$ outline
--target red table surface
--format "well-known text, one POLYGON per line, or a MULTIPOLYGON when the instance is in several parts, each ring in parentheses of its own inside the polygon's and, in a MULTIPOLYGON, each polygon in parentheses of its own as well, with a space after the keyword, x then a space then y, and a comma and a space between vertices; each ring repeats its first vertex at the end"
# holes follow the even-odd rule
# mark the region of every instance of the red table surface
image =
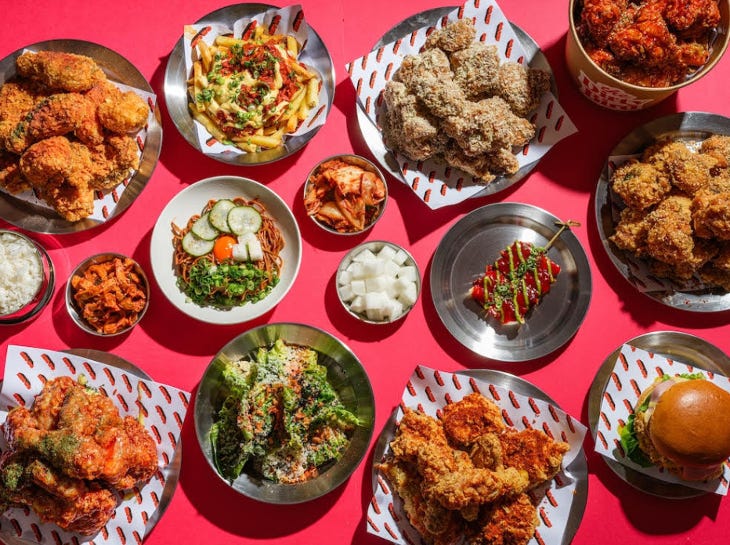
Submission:
MULTIPOLYGON (((57 236, 35 235, 49 248, 59 279, 51 305, 34 322, 0 329, 3 357, 8 345, 19 344, 52 349, 93 348, 111 352, 139 365, 156 380, 194 393, 205 367, 217 351, 240 332, 267 322, 301 321, 326 330, 343 340, 359 356, 372 382, 376 403, 375 437, 380 433, 416 364, 450 371, 488 367, 516 374, 544 390, 567 412, 587 423, 587 394, 599 366, 614 349, 638 334, 671 329, 695 334, 729 352, 728 313, 700 314, 671 309, 636 293, 614 268, 601 246, 593 211, 594 190, 607 154, 632 128, 659 117, 680 111, 704 111, 730 116, 730 59, 724 58, 709 75, 655 107, 635 114, 603 110, 582 97, 569 77, 564 60, 569 0, 503 0, 500 4, 507 17, 530 34, 546 54, 557 79, 560 101, 580 131, 555 146, 526 179, 504 192, 431 212, 404 185, 389 177, 390 199, 384 218, 362 239, 336 238, 318 230, 306 216, 301 201, 304 178, 315 162, 331 154, 352 151, 369 156, 357 125, 354 92, 344 65, 366 53, 389 28, 418 11, 445 5, 435 0, 391 1, 301 0, 307 19, 328 46, 336 69, 336 97, 327 123, 303 150, 284 160, 261 167, 235 167, 202 156, 185 141, 170 120, 163 98, 163 77, 169 53, 181 35, 183 26, 224 5, 200 0, 101 2, 35 0, 2 3, 0 58, 33 42, 61 38, 83 39, 101 44, 128 58, 150 82, 159 98, 164 134, 161 158, 146 188, 119 220, 83 233, 57 236), (115 250, 137 258, 151 277, 149 242, 158 213, 175 194, 197 180, 217 175, 241 175, 260 181, 279 194, 293 210, 302 230, 303 255, 300 273, 288 295, 272 312, 250 323, 228 326, 205 325, 176 311, 153 281, 151 306, 144 320, 127 336, 103 340, 79 331, 64 310, 63 291, 71 268, 89 254, 115 250), (563 348, 536 361, 506 364, 484 359, 459 344, 441 324, 431 300, 428 281, 431 258, 441 238, 456 221, 478 206, 501 201, 525 202, 544 208, 558 217, 579 220, 583 226, 574 230, 589 257, 593 284, 592 302, 581 328, 563 348), (355 322, 336 302, 333 273, 345 252, 357 241, 385 239, 407 246, 424 274, 425 289, 413 312, 393 326, 368 326, 355 322)), ((258 503, 235 493, 214 476, 198 448, 190 410, 183 431, 183 462, 178 488, 165 514, 145 542, 153 545, 185 543, 272 542, 284 544, 378 544, 384 541, 367 533, 365 516, 371 495, 371 451, 349 480, 329 495, 309 503, 281 507, 258 503)), ((589 473, 588 503, 574 545, 614 543, 725 544, 730 528, 730 502, 721 496, 707 495, 690 500, 665 500, 637 491, 617 477, 596 453, 590 433, 585 442, 589 473)))

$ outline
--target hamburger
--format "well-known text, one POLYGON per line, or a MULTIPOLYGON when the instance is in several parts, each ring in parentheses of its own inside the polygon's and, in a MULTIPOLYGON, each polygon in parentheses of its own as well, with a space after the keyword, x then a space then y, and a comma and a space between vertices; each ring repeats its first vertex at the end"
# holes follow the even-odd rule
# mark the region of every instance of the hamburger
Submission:
POLYGON ((641 393, 634 410, 621 432, 621 442, 628 457, 643 466, 655 465, 663 468, 687 481, 705 481, 717 478, 722 474, 724 463, 730 455, 730 393, 698 374, 662 376, 641 393))

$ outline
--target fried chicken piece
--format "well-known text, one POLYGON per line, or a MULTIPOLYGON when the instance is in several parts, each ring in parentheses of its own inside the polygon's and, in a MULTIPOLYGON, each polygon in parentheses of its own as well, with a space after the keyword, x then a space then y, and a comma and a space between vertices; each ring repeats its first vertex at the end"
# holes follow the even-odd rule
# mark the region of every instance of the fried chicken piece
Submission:
POLYGON ((663 16, 669 26, 681 39, 690 40, 701 39, 718 26, 721 17, 717 0, 661 0, 664 5, 663 16))
POLYGON ((149 111, 148 105, 138 94, 131 90, 124 92, 115 87, 97 107, 97 114, 101 125, 113 133, 122 134, 134 133, 143 128, 147 122, 149 111))
POLYGON ((691 205, 692 215, 692 224, 694 228, 694 233, 697 237, 706 238, 713 238, 724 241, 730 240, 730 191, 717 193, 710 191, 704 190, 698 192, 693 200, 691 205))
POLYGON ((718 160, 718 167, 725 169, 730 165, 730 136, 724 135, 716 134, 709 137, 703 141, 700 147, 700 152, 712 156, 718 160))
MULTIPOLYGON (((24 407, 14 408, 8 415, 6 423, 6 435, 12 448, 43 457, 53 467, 72 478, 88 480, 101 480, 119 489, 130 488, 140 481, 148 480, 157 470, 157 456, 155 442, 138 421, 130 416, 120 417, 118 410, 107 396, 85 388, 68 377, 59 377, 48 382, 53 391, 46 399, 60 403, 51 406, 50 414, 56 414, 56 421, 48 427, 48 417, 41 414, 35 405, 29 410, 24 407), (62 397, 56 393, 56 389, 64 393, 62 397)), ((39 407, 49 406, 45 400, 39 407)))
POLYGON ((584 0, 582 10, 580 16, 580 27, 582 27, 582 33, 588 36, 602 49, 608 45, 608 38, 628 6, 628 0, 584 0))
POLYGON ((424 45, 424 49, 440 49, 447 52, 459 51, 468 47, 473 43, 476 35, 476 30, 471 20, 467 19, 460 19, 446 25, 442 28, 434 31, 428 36, 424 45))
POLYGON ((485 184, 490 182, 496 178, 497 174, 492 168, 488 156, 485 155, 478 157, 467 156, 455 141, 450 140, 447 144, 440 158, 447 164, 453 167, 461 170, 472 176, 480 182, 485 184))
POLYGON ((616 169, 611 176, 611 186, 613 190, 623 201, 628 207, 639 210, 645 210, 659 203, 670 192, 672 187, 668 176, 649 163, 634 161, 628 161, 616 169))
POLYGON ((93 189, 105 190, 114 188, 130 176, 130 172, 139 168, 139 149, 134 138, 126 135, 111 135, 102 144, 89 148, 91 160, 90 177, 89 186, 93 189))
POLYGON ((551 83, 550 75, 547 71, 526 67, 521 64, 512 62, 507 62, 500 65, 498 71, 496 79, 495 94, 507 102, 514 113, 520 117, 526 117, 537 108, 544 93, 549 91, 551 83))
POLYGON ((28 113, 32 111, 36 105, 45 95, 40 91, 36 85, 25 81, 11 81, 0 86, 0 147, 5 148, 5 143, 28 113))
POLYGON ((0 188, 12 194, 16 194, 30 189, 30 185, 20 172, 19 161, 19 157, 15 154, 0 149, 0 188))
POLYGON ((43 199, 68 221, 77 221, 91 215, 94 209, 93 192, 89 187, 91 163, 89 150, 84 145, 69 141, 65 136, 54 136, 40 141, 30 146, 20 158, 20 170, 23 175, 38 192, 43 199))
POLYGON ((662 5, 656 2, 647 2, 637 6, 630 4, 619 19, 618 23, 608 37, 608 45, 617 59, 646 69, 657 68, 664 70, 668 66, 674 63, 677 43, 675 36, 671 33, 662 16, 662 5))
POLYGON ((608 239, 620 249, 625 250, 639 257, 646 255, 647 251, 646 246, 646 242, 649 224, 646 221, 646 215, 645 211, 627 207, 622 210, 619 221, 616 225, 614 232, 608 239))
POLYGON ((393 81, 402 82, 411 92, 413 86, 421 79, 425 77, 434 77, 438 79, 452 79, 453 75, 449 58, 447 54, 441 49, 430 49, 422 52, 417 55, 407 55, 403 60, 400 66, 393 76, 393 81))
POLYGON ((724 242, 719 245, 718 251, 714 258, 700 270, 699 275, 703 282, 711 286, 718 286, 725 290, 730 291, 730 243, 724 242))
POLYGON ((398 81, 392 81, 385 85, 384 98, 386 106, 383 122, 383 136, 386 146, 401 153, 412 160, 424 160, 441 151, 445 147, 446 138, 438 129, 437 122, 424 108, 419 105, 415 96, 409 93, 405 85, 398 81))
POLYGON ((687 197, 677 195, 668 197, 661 202, 654 210, 647 215, 647 253, 650 257, 671 265, 677 265, 692 260, 695 242, 693 238, 691 200, 687 197))
POLYGON ((508 429, 498 436, 502 447, 503 463, 506 466, 522 472, 526 472, 529 478, 529 488, 533 488, 550 480, 560 471, 564 455, 569 449, 569 444, 562 441, 555 441, 541 430, 527 428, 529 429, 518 431, 508 429))
POLYGON ((500 58, 496 46, 486 44, 482 42, 474 42, 467 47, 453 53, 449 57, 453 74, 453 79, 470 100, 479 100, 485 93, 490 93, 496 88, 497 76, 500 65, 500 58))
POLYGON ((478 530, 467 537, 466 545, 525 545, 531 541, 539 522, 536 508, 528 495, 523 493, 512 498, 508 498, 493 505, 489 509, 485 510, 479 518, 478 530))
POLYGON ((508 103, 503 98, 496 96, 481 100, 478 104, 480 111, 483 112, 491 118, 494 132, 493 139, 495 147, 508 149, 511 154, 511 147, 520 147, 525 145, 535 136, 535 127, 529 120, 516 115, 512 111, 508 103))
POLYGON ((431 545, 454 545, 462 541, 463 527, 461 518, 458 511, 448 510, 437 503, 427 501, 421 491, 421 480, 414 464, 408 463, 391 458, 378 465, 378 469, 383 472, 393 488, 394 492, 400 497, 403 503, 403 508, 410 523, 419 533, 423 538, 425 542, 431 545))
POLYGON ((16 66, 19 75, 41 83, 52 89, 70 92, 80 92, 87 91, 99 81, 106 78, 105 74, 92 58, 86 56, 63 52, 53 51, 41 51, 36 53, 30 52, 25 52, 16 59, 16 66))
POLYGON ((497 405, 478 393, 471 393, 459 401, 449 404, 444 407, 441 419, 444 432, 448 441, 457 448, 468 449, 481 436, 488 433, 498 433, 506 429, 501 410, 497 405))
POLYGON ((89 536, 98 533, 111 517, 116 509, 117 501, 113 492, 97 483, 65 477, 39 459, 14 450, 7 450, 0 460, 0 509, 4 510, 11 506, 31 508, 42 521, 53 523, 65 530, 89 536))
POLYGON ((672 185, 689 196, 694 196, 697 192, 710 185, 714 173, 718 167, 718 159, 713 155, 697 153, 692 153, 685 161, 679 162, 673 165, 672 174, 672 185))
POLYGON ((716 256, 719 250, 718 243, 712 240, 695 239, 691 254, 684 261, 674 264, 668 264, 661 261, 654 260, 650 261, 650 273, 660 278, 667 278, 681 281, 685 281, 692 278, 709 262, 716 256))

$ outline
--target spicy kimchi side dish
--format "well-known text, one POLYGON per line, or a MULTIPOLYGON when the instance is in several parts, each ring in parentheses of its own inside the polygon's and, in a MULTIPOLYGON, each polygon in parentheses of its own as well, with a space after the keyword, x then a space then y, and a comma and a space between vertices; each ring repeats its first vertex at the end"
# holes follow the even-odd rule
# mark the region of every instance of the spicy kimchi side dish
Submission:
POLYGON ((140 483, 148 481, 157 471, 158 461, 155 441, 136 417, 128 416, 122 417, 110 398, 89 386, 64 376, 49 380, 30 408, 19 406, 9 412, 3 430, 8 446, 0 458, 0 512, 15 507, 27 507, 33 510, 42 521, 53 523, 65 530, 85 535, 95 535, 115 513, 119 499, 140 483))
POLYGON ((178 286, 192 302, 201 306, 229 308, 259 301, 266 297, 279 282, 283 263, 280 254, 286 242, 274 220, 260 201, 237 197, 232 199, 210 200, 199 215, 193 215, 183 229, 172 223, 174 254, 174 261, 178 286))
POLYGON ((222 360, 224 400, 219 408, 210 432, 210 438, 215 464, 219 473, 226 479, 235 480, 244 470, 248 470, 268 480, 281 483, 300 483, 314 478, 333 463, 340 459, 349 444, 353 430, 360 424, 358 418, 345 407, 327 378, 327 368, 318 362, 319 354, 313 349, 304 346, 288 344, 279 339, 270 347, 262 347, 253 355, 236 361, 222 360))
POLYGON ((268 34, 263 26, 253 24, 240 39, 229 36, 217 36, 211 45, 200 39, 194 40, 193 46, 197 48, 200 58, 193 63, 193 73, 189 82, 190 110, 194 118, 204 126, 208 132, 220 142, 234 145, 249 153, 282 146, 284 135, 295 132, 319 101, 321 79, 317 73, 296 59, 302 51, 294 36, 268 34))
POLYGON ((608 74, 628 83, 645 87, 666 87, 684 82, 707 63, 714 40, 718 36, 721 17, 717 0, 694 0, 690 2, 680 2, 669 0, 585 0, 578 2, 574 18, 577 34, 588 56, 608 74))

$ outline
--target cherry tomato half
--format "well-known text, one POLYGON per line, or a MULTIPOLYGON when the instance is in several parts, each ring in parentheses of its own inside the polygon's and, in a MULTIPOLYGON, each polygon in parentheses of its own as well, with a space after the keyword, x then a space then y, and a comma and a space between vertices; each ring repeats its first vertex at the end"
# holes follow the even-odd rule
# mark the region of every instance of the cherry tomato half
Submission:
POLYGON ((229 235, 221 235, 216 239, 213 251, 216 260, 221 261, 231 258, 233 246, 237 244, 237 239, 229 235))

